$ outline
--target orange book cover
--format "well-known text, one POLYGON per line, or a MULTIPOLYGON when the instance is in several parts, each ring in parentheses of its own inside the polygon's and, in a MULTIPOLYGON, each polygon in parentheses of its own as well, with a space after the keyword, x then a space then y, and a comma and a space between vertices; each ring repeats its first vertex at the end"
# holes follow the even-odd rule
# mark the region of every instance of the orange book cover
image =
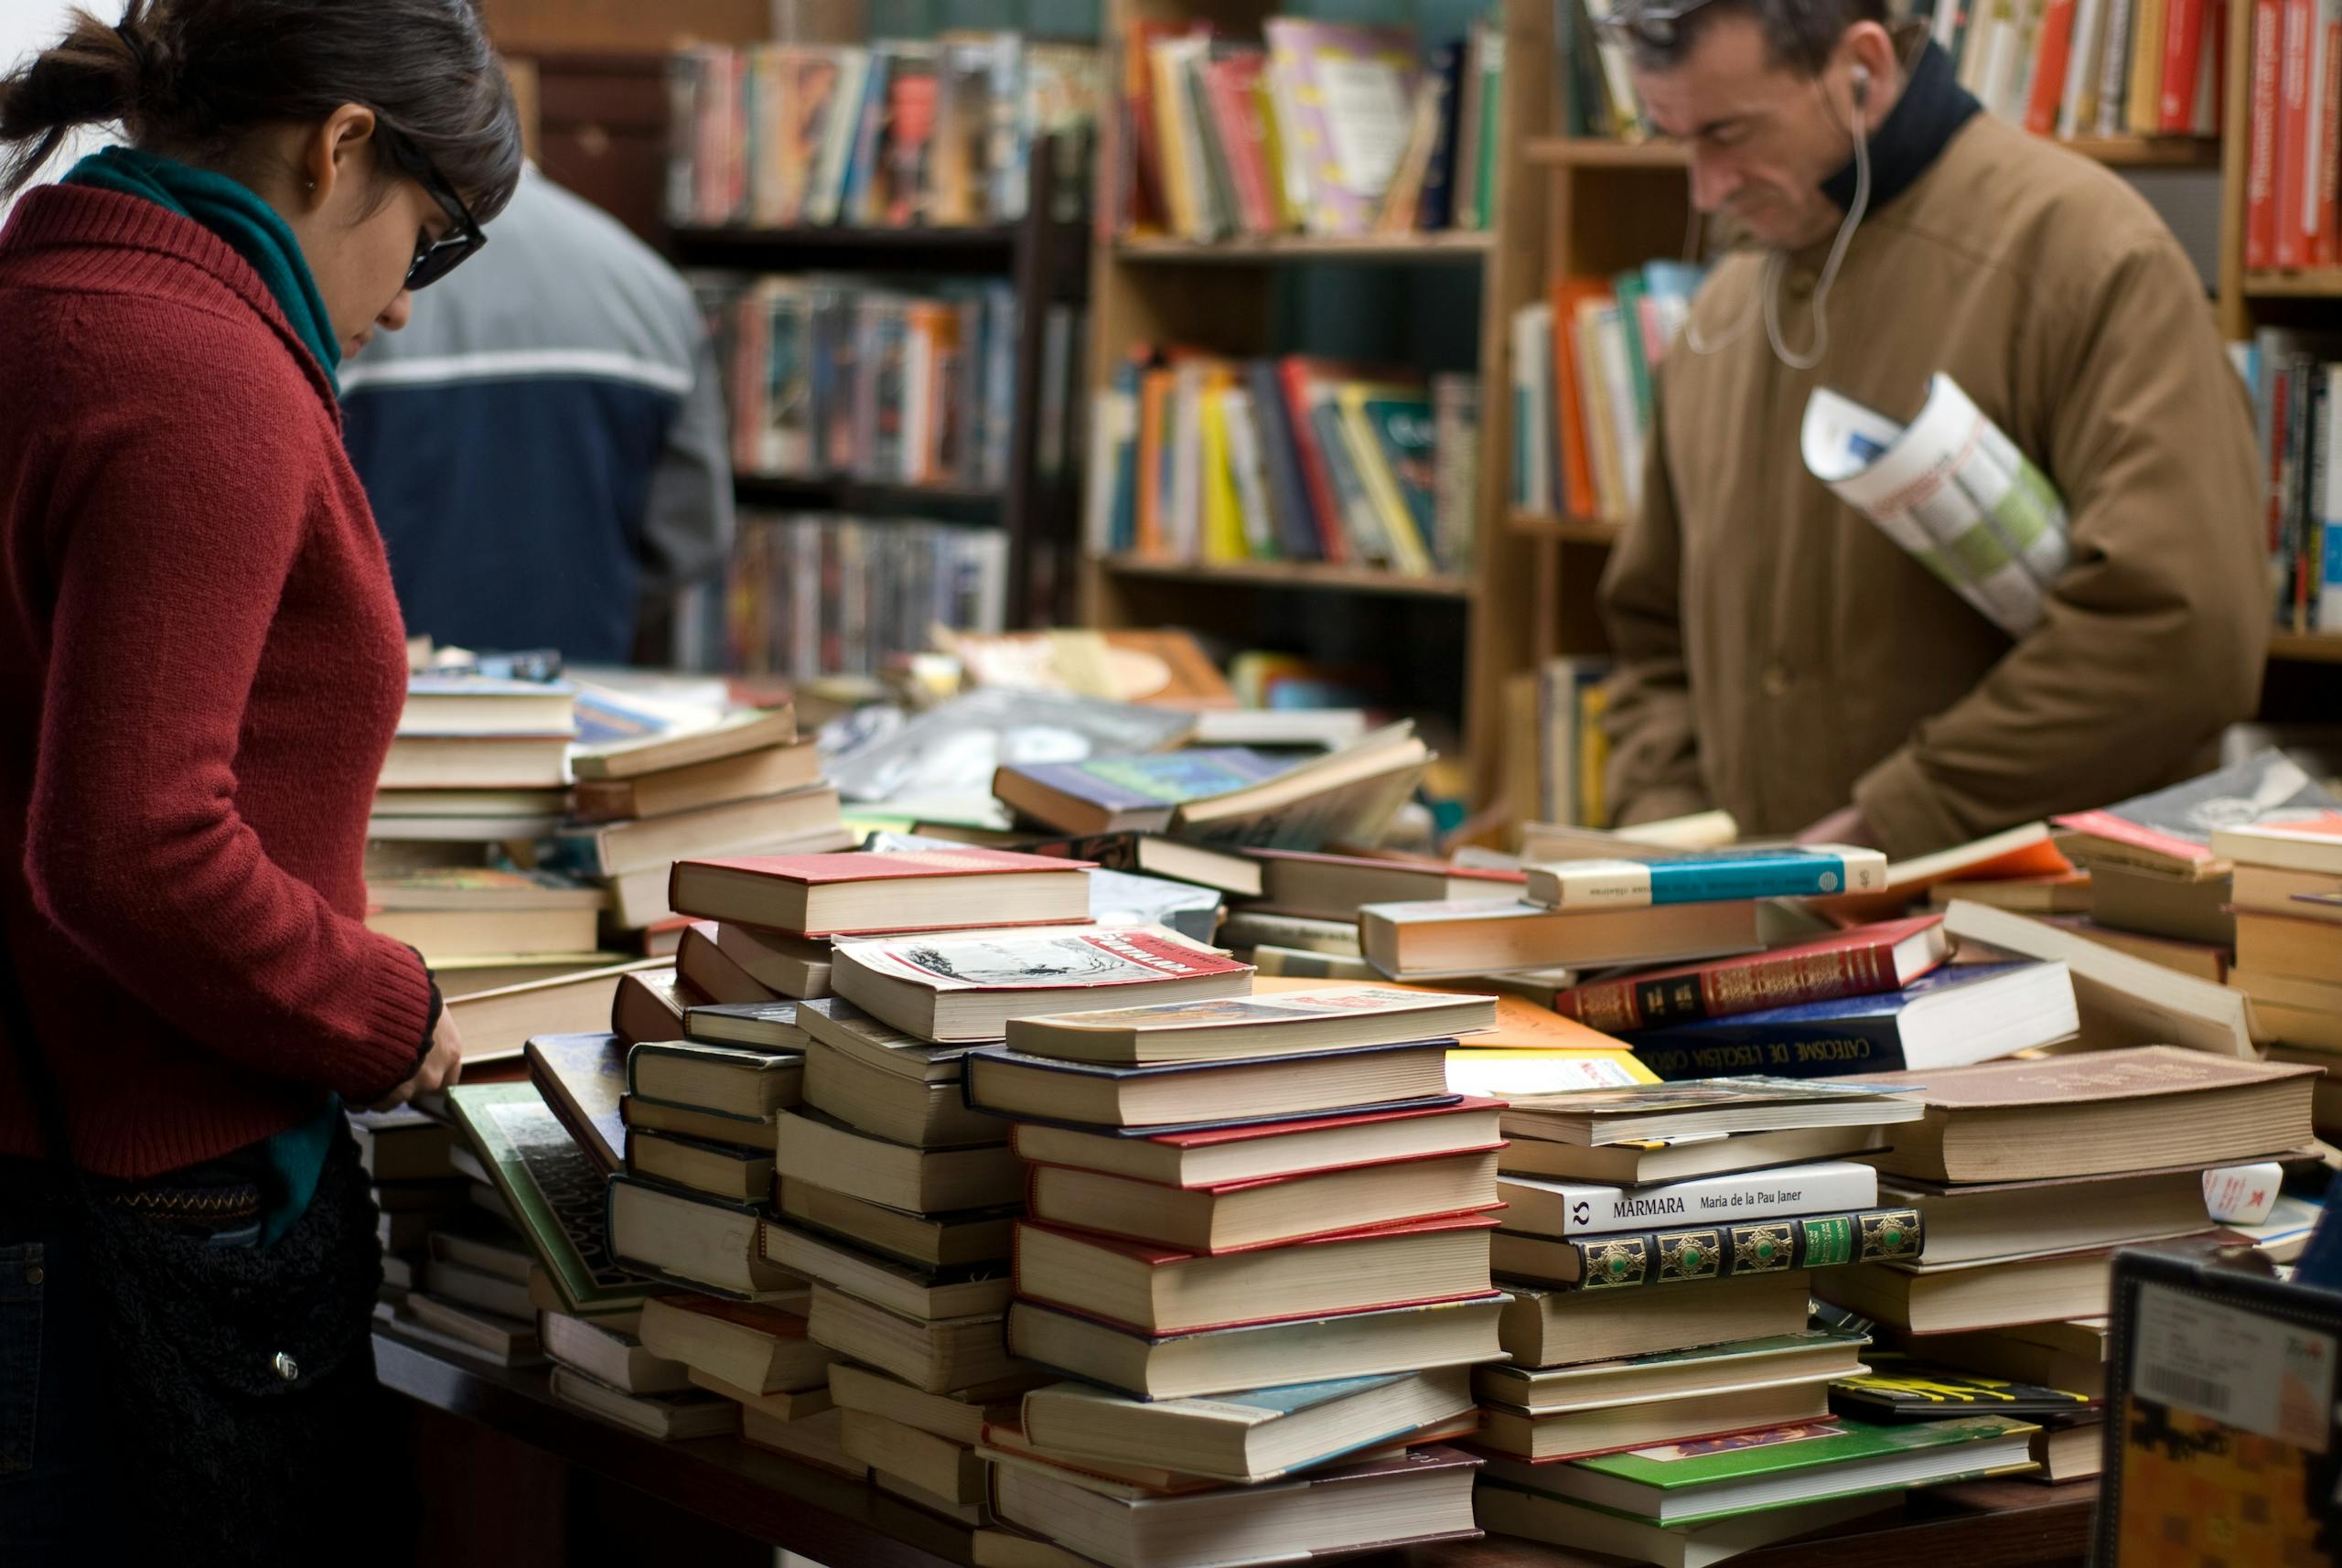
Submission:
POLYGON ((1155 558, 1162 554, 1163 538, 1160 502, 1165 446, 1164 438, 1169 402, 1176 381, 1176 371, 1160 366, 1146 370, 1141 376, 1139 424, 1137 443, 1134 551, 1140 557, 1155 558))
POLYGON ((1595 520, 1599 512, 1590 460, 1585 424, 1585 393, 1578 378, 1579 359, 1575 341, 1578 305, 1588 299, 1606 300, 1612 296, 1607 280, 1588 275, 1560 279, 1552 288, 1554 327, 1554 410, 1562 464, 1562 496, 1572 519, 1595 520))

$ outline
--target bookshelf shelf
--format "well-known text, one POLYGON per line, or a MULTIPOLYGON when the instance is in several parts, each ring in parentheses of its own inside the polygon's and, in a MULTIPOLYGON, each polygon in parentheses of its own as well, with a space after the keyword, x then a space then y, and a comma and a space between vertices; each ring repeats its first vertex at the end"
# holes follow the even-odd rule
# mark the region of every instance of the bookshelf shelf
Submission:
MULTIPOLYGON (((1611 169, 1682 169, 1688 162, 1684 148, 1679 144, 1662 141, 1634 143, 1598 138, 1540 136, 1527 142, 1523 156, 1530 164, 1542 166, 1611 169)), ((2119 136, 2078 138, 2063 144, 2070 149, 2111 168, 2218 168, 2221 161, 2221 144, 2218 138, 2189 136, 2119 136)))
POLYGON ((1433 233, 1339 237, 1293 235, 1201 242, 1164 236, 1125 236, 1113 242, 1113 253, 1123 262, 1207 264, 1328 261, 1356 261, 1419 264, 1477 263, 1493 249, 1494 235, 1486 231, 1446 231, 1433 233))
POLYGON ((1567 543, 1607 546, 1616 542, 1624 524, 1613 520, 1566 517, 1515 510, 1509 514, 1509 525, 1517 532, 1538 539, 1567 543))
POLYGON ((2270 660, 2297 662, 2342 662, 2342 632, 2315 632, 2304 633, 2279 632, 2272 635, 2269 651, 2270 660))
POLYGON ((2313 299, 2342 299, 2342 267, 2325 267, 2284 272, 2269 271, 2245 272, 2242 276, 2242 290, 2248 297, 2272 299, 2301 298, 2313 299))
POLYGON ((1386 570, 1305 562, 1203 563, 1166 561, 1126 555, 1099 557, 1095 564, 1109 575, 1206 585, 1236 585, 1468 600, 1475 595, 1474 584, 1464 578, 1446 575, 1412 575, 1386 570))
POLYGON ((1022 226, 889 229, 821 227, 770 229, 719 227, 681 227, 671 231, 675 252, 685 263, 787 268, 811 265, 874 270, 919 271, 974 268, 988 272, 1006 271, 1014 257, 1022 226))
POLYGON ((937 521, 991 521, 998 519, 1005 498, 1001 490, 878 482, 843 477, 809 477, 739 473, 735 475, 735 495, 741 503, 760 507, 927 516, 937 521))

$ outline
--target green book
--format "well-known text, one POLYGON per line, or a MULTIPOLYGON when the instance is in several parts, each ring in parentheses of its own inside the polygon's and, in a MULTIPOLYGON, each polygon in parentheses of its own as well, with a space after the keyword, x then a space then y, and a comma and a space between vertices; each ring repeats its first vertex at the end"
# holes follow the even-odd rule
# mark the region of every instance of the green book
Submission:
POLYGON ((583 1316, 638 1309, 648 1296, 664 1290, 620 1269, 608 1246, 603 1200, 606 1175, 583 1151, 531 1082, 458 1085, 445 1095, 450 1115, 478 1154, 540 1265, 545 1270, 566 1312, 583 1316))
POLYGON ((1636 405, 1642 426, 1648 430, 1653 417, 1653 394, 1649 358, 1644 337, 1641 306, 1649 290, 1639 269, 1629 269, 1616 275, 1612 282, 1626 346, 1626 357, 1636 405))
POLYGON ((1724 1437, 1658 1445, 1553 1466, 1550 1490, 1580 1502, 1664 1526, 1695 1524, 1760 1509, 2029 1469, 2032 1424, 2006 1416, 1972 1416, 1925 1423, 1878 1425, 1845 1418, 1781 1426, 1724 1437))
POLYGON ((1499 1230, 1492 1239, 1491 1264, 1497 1273, 1575 1290, 1619 1289, 1880 1262, 1918 1260, 1923 1241, 1923 1219, 1916 1208, 1878 1208, 1634 1232, 1610 1232, 1567 1239, 1544 1238, 1499 1230))

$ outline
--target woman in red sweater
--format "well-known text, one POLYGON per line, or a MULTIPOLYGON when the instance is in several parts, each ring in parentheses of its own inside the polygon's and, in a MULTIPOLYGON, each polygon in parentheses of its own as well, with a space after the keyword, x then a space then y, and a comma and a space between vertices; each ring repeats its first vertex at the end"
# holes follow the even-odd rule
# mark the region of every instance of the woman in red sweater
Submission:
POLYGON ((467 255, 516 183, 521 157, 511 97, 467 0, 132 0, 118 27, 79 15, 64 39, 0 81, 0 200, 27 185, 74 128, 121 121, 131 137, 23 196, 0 237, 0 923, 14 976, 0 972, 0 1561, 118 1561, 105 1547, 167 1543, 175 1561, 315 1562, 394 1540, 400 1489, 379 1466, 369 1323, 380 1273, 373 1210, 339 1107, 394 1104, 455 1080, 460 1044, 418 955, 366 929, 362 849, 372 791, 404 698, 404 638, 381 540, 341 444, 334 373, 342 356, 407 317, 409 295, 467 255))

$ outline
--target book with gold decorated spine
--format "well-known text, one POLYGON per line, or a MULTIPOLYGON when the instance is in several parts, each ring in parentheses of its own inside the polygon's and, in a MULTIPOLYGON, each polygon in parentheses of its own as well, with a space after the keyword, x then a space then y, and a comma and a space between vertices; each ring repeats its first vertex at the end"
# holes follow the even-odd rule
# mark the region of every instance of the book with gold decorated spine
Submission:
POLYGON ((1499 1230, 1492 1243, 1492 1272, 1573 1290, 1617 1289, 1837 1266, 1861 1262, 1917 1260, 1922 1240, 1922 1224, 1917 1208, 1872 1209, 1557 1240, 1499 1230))

